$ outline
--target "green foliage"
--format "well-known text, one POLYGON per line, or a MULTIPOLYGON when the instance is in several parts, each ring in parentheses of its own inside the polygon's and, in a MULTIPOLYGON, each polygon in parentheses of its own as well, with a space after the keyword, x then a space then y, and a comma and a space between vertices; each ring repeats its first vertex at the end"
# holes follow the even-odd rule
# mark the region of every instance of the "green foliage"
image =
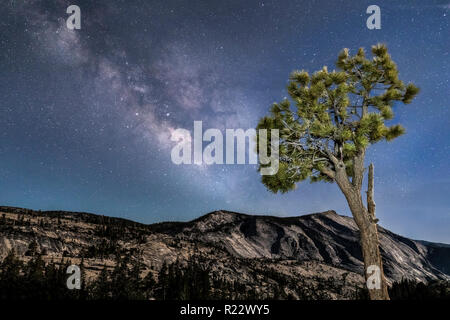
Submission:
MULTIPOLYGON (((71 263, 62 261, 58 262, 44 262, 41 256, 37 255, 27 262, 20 261, 12 251, 0 264, 0 300, 15 300, 26 299, 49 300, 65 300, 70 299, 93 300, 142 300, 155 299, 167 300, 208 299, 215 298, 211 290, 213 284, 222 289, 232 286, 222 281, 215 283, 210 276, 211 270, 195 258, 183 263, 178 262, 163 266, 159 273, 159 281, 155 280, 153 273, 149 271, 145 274, 144 265, 137 259, 133 259, 128 255, 116 257, 115 267, 111 269, 104 267, 98 276, 92 281, 87 284, 83 278, 81 290, 69 290, 66 286, 67 277, 66 270, 71 263)), ((84 268, 81 264, 82 276, 84 268)))
POLYGON ((169 265, 163 265, 158 276, 159 282, 159 286, 156 292, 156 298, 160 300, 203 300, 211 298, 211 287, 210 270, 205 265, 200 263, 197 259, 192 259, 186 264, 181 263, 178 261, 169 265))
MULTIPOLYGON (((397 67, 389 55, 385 45, 379 44, 372 47, 372 59, 367 58, 364 49, 360 48, 352 57, 346 48, 339 53, 336 65, 338 69, 331 72, 325 67, 311 75, 305 70, 292 72, 287 88, 290 98, 273 104, 269 115, 260 120, 257 129, 278 129, 280 133, 280 169, 275 176, 263 176, 263 183, 273 192, 285 192, 294 189, 296 183, 309 178, 312 182, 321 181, 333 181, 333 174, 336 170, 333 159, 345 164, 348 176, 353 176, 353 164, 355 157, 364 153, 368 146, 383 140, 389 141, 404 133, 404 128, 398 124, 388 126, 385 122, 394 119, 393 108, 400 103, 409 104, 420 90, 411 83, 406 85, 399 79, 397 67)), ((267 151, 270 155, 270 144, 267 151)))
POLYGON ((86 298, 86 292, 84 287, 80 290, 68 290, 66 286, 67 275, 66 273, 67 267, 71 264, 66 261, 47 263, 46 264, 40 255, 35 255, 27 262, 23 262, 18 259, 12 250, 5 259, 0 264, 0 299, 3 300, 7 299, 12 300, 24 299, 43 300, 48 300, 53 299, 57 300, 66 299, 82 299, 86 298))
MULTIPOLYGON (((83 277, 84 271, 83 261, 81 263, 82 279, 81 290, 68 290, 66 286, 68 261, 44 261, 40 255, 33 256, 29 261, 20 261, 12 250, 0 264, 0 300, 20 300, 24 299, 45 300, 144 300, 152 299, 163 300, 184 300, 235 299, 239 300, 254 299, 295 299, 305 300, 332 299, 331 292, 342 294, 346 287, 345 276, 341 279, 315 277, 313 284, 300 277, 295 278, 279 272, 276 268, 254 269, 251 284, 227 280, 222 277, 215 277, 205 257, 195 256, 184 262, 177 261, 171 264, 164 264, 157 274, 145 269, 140 260, 127 256, 117 257, 115 266, 111 268, 104 267, 97 277, 92 281, 87 283, 83 277), (254 288, 263 286, 264 282, 268 290, 262 297, 254 288)), ((392 300, 403 300, 450 299, 450 283, 446 281, 432 281, 426 284, 408 280, 393 283, 388 292, 392 300)), ((369 299, 366 288, 355 288, 355 299, 369 299)), ((250 258, 245 265, 252 270, 254 264, 250 258)))
POLYGON ((404 279, 399 282, 395 282, 389 289, 389 295, 392 300, 450 300, 450 283, 447 281, 431 281, 427 284, 406 279, 404 279))

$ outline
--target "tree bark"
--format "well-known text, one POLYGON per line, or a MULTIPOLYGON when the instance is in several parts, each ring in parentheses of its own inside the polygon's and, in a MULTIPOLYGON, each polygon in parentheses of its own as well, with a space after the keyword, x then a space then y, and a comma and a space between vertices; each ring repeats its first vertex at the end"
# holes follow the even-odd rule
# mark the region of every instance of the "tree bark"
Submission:
POLYGON ((367 201, 367 208, 370 215, 375 222, 377 222, 375 216, 375 212, 374 191, 374 165, 371 163, 369 166, 368 180, 367 201))
POLYGON ((364 263, 364 272, 369 295, 371 300, 389 300, 386 280, 384 276, 382 260, 379 248, 379 242, 377 225, 375 217, 375 204, 373 201, 373 164, 369 169, 369 179, 367 195, 369 203, 368 204, 369 211, 364 205, 361 194, 361 190, 349 182, 345 169, 344 163, 338 163, 336 170, 336 181, 347 200, 350 209, 360 232, 360 241, 364 263))

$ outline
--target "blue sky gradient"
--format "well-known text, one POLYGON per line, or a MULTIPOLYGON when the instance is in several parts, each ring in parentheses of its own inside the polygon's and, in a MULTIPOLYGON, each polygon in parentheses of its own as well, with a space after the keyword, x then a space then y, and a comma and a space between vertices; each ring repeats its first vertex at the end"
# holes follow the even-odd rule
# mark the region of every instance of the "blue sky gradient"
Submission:
POLYGON ((193 120, 202 120, 204 128, 254 128, 260 118, 267 113, 271 104, 284 98, 289 74, 296 68, 313 72, 325 65, 332 70, 339 51, 346 47, 354 52, 361 46, 367 48, 379 42, 386 43, 404 81, 413 82, 422 89, 411 105, 397 107, 395 120, 406 127, 407 133, 391 143, 382 142, 369 148, 367 162, 373 161, 376 169, 375 197, 380 225, 411 238, 450 243, 449 102, 450 82, 450 1, 185 1, 42 1, 10 1, 0 9, 0 204, 46 210, 53 209, 84 211, 127 218, 147 223, 171 220, 190 220, 210 211, 221 209, 250 213, 292 216, 333 209, 342 214, 350 214, 343 196, 335 184, 299 184, 296 191, 286 194, 270 194, 261 183, 256 167, 251 165, 176 166, 170 160, 170 132, 177 128, 193 129, 193 120), (79 4, 82 14, 82 29, 71 31, 66 28, 66 9, 71 4, 79 4), (381 30, 366 29, 366 7, 376 3, 381 9, 381 30))

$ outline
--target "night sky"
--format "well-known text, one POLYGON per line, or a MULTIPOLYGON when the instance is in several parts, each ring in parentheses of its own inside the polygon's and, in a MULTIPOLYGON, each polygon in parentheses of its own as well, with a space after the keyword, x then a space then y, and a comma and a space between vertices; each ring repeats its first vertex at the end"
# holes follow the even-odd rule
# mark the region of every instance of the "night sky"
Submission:
POLYGON ((203 128, 255 128, 259 118, 267 113, 271 104, 284 98, 289 74, 295 69, 318 70, 325 64, 332 71, 339 51, 346 46, 354 53, 361 45, 367 49, 379 42, 386 43, 403 81, 415 83, 422 90, 412 104, 395 108, 396 118, 392 123, 401 122, 408 132, 391 143, 382 142, 369 148, 367 160, 375 163, 375 197, 380 225, 411 238, 450 243, 450 117, 450 54, 450 1, 326 1, 172 0, 156 1, 2 0, 0 12, 0 204, 46 210, 84 211, 126 218, 148 223, 170 220, 189 220, 214 210, 223 209, 247 213, 290 216, 330 210, 349 215, 346 202, 335 184, 302 182, 295 191, 284 195, 273 194, 266 190, 254 165, 176 165, 171 162, 170 152, 175 143, 170 140, 171 132, 177 128, 193 129, 193 120, 203 120, 203 128), (81 8, 81 30, 70 30, 66 28, 67 6, 75 4, 81 8), (374 3, 381 8, 381 30, 368 30, 366 8, 374 3))

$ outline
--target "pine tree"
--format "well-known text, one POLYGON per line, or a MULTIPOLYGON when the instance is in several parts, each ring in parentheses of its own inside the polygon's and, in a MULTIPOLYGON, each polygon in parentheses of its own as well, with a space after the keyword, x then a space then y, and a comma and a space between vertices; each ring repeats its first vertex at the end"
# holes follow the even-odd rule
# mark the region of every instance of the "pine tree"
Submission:
POLYGON ((17 257, 14 250, 9 250, 8 254, 0 264, 0 299, 17 299, 21 297, 22 293, 25 289, 21 284, 21 272, 23 268, 23 264, 17 257))
POLYGON ((153 292, 155 288, 156 284, 156 282, 153 275, 151 271, 149 271, 145 277, 144 277, 142 282, 142 286, 144 297, 147 301, 148 300, 152 297, 153 297, 153 292))
POLYGON ((105 265, 100 273, 96 279, 90 286, 90 297, 93 299, 98 299, 102 300, 111 299, 111 282, 109 277, 109 273, 107 268, 106 265, 105 265))
MULTIPOLYGON (((397 67, 391 58, 385 45, 379 44, 372 47, 372 59, 366 58, 365 50, 361 47, 353 57, 346 48, 339 55, 336 64, 338 71, 328 72, 327 66, 311 75, 306 71, 294 71, 290 77, 288 92, 291 98, 272 105, 270 116, 261 119, 257 129, 278 129, 280 135, 279 158, 279 171, 275 174, 262 176, 262 182, 272 192, 287 192, 294 189, 297 183, 309 178, 311 182, 323 181, 336 183, 345 196, 360 233, 360 240, 363 253, 366 278, 368 266, 377 265, 381 271, 381 289, 370 289, 370 299, 389 299, 387 288, 383 273, 375 214, 375 204, 373 200, 373 184, 374 166, 370 163, 368 175, 367 208, 364 203, 361 194, 363 178, 365 173, 365 160, 366 150, 370 145, 383 140, 390 141, 404 133, 404 128, 398 124, 387 126, 386 122, 394 118, 393 108, 400 103, 409 104, 420 90, 411 83, 406 85, 399 79, 397 67), (291 107, 292 102, 296 108, 291 107)), ((270 144, 266 152, 271 153, 270 144)), ((266 166, 261 163, 259 169, 266 166)))

